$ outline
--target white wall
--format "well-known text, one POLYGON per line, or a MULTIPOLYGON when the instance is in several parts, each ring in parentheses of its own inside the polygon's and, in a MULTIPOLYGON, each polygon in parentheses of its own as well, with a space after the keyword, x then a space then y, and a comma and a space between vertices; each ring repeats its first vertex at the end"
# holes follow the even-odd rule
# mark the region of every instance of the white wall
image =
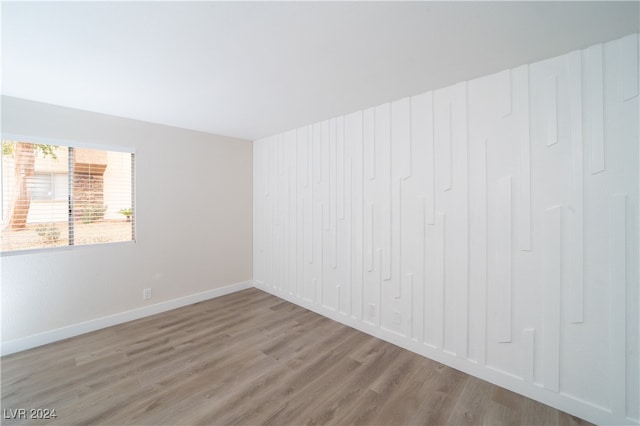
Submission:
POLYGON ((419 353, 597 423, 638 423, 639 411, 638 170, 639 166, 638 97, 638 35, 372 108, 254 142, 254 280, 260 288, 419 353))
POLYGON ((136 242, 57 250, 29 254, 9 255, 0 258, 2 286, 2 332, 3 352, 19 349, 107 324, 133 317, 117 315, 137 310, 138 314, 159 311, 143 309, 152 306, 177 306, 161 302, 196 300, 192 296, 212 293, 227 286, 252 279, 252 195, 252 142, 82 111, 8 97, 2 97, 2 132, 112 147, 121 146, 136 149, 136 242), (152 300, 142 301, 142 290, 145 286, 153 289, 152 300), (108 321, 96 321, 106 317, 108 321))

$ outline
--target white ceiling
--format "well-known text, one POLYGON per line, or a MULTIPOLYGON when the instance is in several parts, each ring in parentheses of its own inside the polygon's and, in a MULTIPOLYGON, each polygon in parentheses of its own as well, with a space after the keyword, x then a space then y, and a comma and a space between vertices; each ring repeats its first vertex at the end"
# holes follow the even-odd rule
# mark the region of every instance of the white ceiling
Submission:
POLYGON ((349 112, 553 56, 640 30, 638 1, 628 2, 333 2, 329 3, 223 2, 2 2, 2 94, 174 126, 249 139, 259 138, 349 112))

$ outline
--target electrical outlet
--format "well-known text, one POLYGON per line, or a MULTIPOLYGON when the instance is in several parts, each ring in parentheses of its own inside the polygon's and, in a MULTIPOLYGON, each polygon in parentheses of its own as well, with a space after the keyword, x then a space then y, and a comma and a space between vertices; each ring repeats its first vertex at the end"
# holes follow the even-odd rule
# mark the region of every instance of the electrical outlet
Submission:
POLYGON ((152 289, 150 288, 146 288, 144 289, 143 290, 143 300, 148 300, 152 298, 152 289))

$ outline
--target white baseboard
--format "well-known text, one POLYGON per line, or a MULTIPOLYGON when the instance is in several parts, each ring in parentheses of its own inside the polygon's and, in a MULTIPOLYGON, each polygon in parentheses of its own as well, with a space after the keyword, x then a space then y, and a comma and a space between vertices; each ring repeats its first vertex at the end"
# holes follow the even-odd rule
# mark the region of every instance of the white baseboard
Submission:
POLYGON ((88 321, 36 334, 29 336, 0 343, 0 355, 4 356, 68 338, 156 314, 225 295, 252 287, 254 282, 250 280, 175 299, 136 309, 103 317, 88 321))

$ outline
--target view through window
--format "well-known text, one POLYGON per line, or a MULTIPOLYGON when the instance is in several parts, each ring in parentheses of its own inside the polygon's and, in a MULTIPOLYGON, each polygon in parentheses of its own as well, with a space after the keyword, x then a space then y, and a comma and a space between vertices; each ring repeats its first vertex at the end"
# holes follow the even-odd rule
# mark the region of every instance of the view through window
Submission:
POLYGON ((82 148, 9 140, 2 140, 2 183, 1 187, 2 217, 0 237, 1 252, 7 252, 63 246, 96 244, 134 240, 134 153, 82 148))

